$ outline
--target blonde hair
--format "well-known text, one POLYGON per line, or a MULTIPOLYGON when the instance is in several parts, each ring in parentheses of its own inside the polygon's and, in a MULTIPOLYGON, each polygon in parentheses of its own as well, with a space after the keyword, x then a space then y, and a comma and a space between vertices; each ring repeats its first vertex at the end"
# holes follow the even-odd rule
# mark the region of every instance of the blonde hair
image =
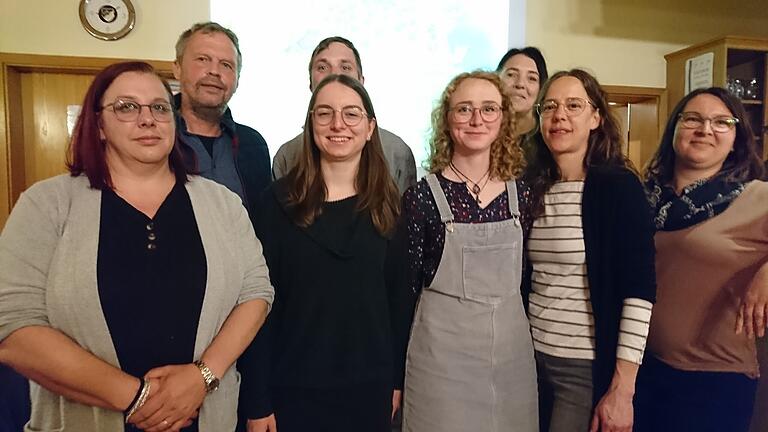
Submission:
POLYGON ((429 157, 425 164, 425 169, 431 173, 439 173, 451 163, 454 149, 454 144, 451 138, 448 116, 450 111, 450 99, 458 86, 467 79, 478 79, 490 82, 499 92, 502 97, 502 113, 500 129, 498 135, 491 145, 490 154, 490 177, 505 181, 512 179, 520 174, 524 166, 523 152, 516 136, 515 117, 511 106, 511 102, 497 74, 483 71, 474 71, 461 74, 452 79, 442 94, 439 103, 432 112, 432 133, 429 143, 429 157))

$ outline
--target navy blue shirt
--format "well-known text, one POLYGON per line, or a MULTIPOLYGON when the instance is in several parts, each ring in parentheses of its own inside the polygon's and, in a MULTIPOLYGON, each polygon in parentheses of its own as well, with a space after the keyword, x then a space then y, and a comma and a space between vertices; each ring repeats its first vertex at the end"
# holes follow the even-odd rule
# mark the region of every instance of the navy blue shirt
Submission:
MULTIPOLYGON (((153 368, 174 364, 192 363, 199 320, 206 289, 207 265, 204 249, 189 196, 183 184, 177 183, 151 219, 109 189, 103 190, 102 195, 97 265, 97 278, 100 301, 121 369, 130 375, 141 377, 153 368)), ((182 430, 186 432, 197 432, 196 419, 191 426, 182 430)), ((136 430, 133 426, 127 425, 126 431, 136 430)))

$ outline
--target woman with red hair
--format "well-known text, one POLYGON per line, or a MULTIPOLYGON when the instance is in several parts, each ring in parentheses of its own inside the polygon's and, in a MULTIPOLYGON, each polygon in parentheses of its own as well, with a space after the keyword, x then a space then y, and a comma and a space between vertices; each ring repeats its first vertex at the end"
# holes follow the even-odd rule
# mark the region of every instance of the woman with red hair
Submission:
POLYGON ((25 430, 90 431, 221 431, 235 429, 238 377, 232 365, 262 325, 273 295, 261 249, 239 197, 211 181, 187 174, 175 143, 175 127, 170 88, 149 65, 138 61, 110 65, 96 76, 86 95, 72 139, 69 173, 34 184, 19 198, 0 237, 0 360, 32 380, 32 414, 25 430))

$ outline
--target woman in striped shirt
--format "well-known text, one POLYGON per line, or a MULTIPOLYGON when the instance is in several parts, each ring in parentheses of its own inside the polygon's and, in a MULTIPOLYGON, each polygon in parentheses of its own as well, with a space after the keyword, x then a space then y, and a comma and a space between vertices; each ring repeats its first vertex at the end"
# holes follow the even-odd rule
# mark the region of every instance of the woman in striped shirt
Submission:
POLYGON ((631 431, 633 420, 632 401, 636 374, 642 358, 655 294, 653 231, 649 208, 640 182, 622 153, 618 122, 609 110, 604 92, 594 77, 581 69, 556 73, 543 87, 536 105, 539 127, 530 138, 528 164, 524 176, 532 187, 529 211, 534 220, 527 242, 529 274, 527 281, 528 309, 539 374, 541 431, 631 431))

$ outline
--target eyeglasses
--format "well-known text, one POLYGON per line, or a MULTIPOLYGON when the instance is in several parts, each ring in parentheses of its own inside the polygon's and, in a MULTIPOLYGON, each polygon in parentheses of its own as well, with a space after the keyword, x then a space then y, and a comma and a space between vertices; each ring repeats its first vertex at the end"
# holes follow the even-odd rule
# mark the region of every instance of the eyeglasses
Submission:
POLYGON ((140 104, 136 102, 119 99, 112 103, 104 105, 101 109, 106 109, 111 107, 117 119, 124 122, 133 122, 137 120, 143 107, 149 108, 151 114, 154 119, 159 122, 170 122, 173 118, 173 108, 171 104, 166 102, 157 102, 149 104, 140 104))
POLYGON ((689 129, 701 129, 708 121, 713 132, 721 133, 725 133, 733 129, 739 121, 738 118, 727 116, 718 116, 710 118, 704 118, 699 113, 693 112, 684 112, 679 114, 678 119, 679 124, 684 128, 689 129))
POLYGON ((344 124, 349 127, 353 127, 359 124, 363 119, 368 117, 368 116, 361 107, 352 105, 353 106, 346 106, 338 110, 326 105, 319 105, 309 112, 311 113, 315 123, 320 126, 326 126, 332 123, 335 113, 339 111, 344 124))
POLYGON ((549 117, 553 115, 562 104, 566 115, 570 117, 576 116, 582 113, 586 107, 591 105, 593 108, 597 109, 596 105, 592 102, 586 99, 578 97, 570 97, 565 99, 563 104, 555 100, 550 99, 536 105, 536 110, 541 117, 549 117))
POLYGON ((475 107, 470 104, 459 104, 450 109, 452 120, 456 123, 466 123, 470 121, 474 115, 475 111, 479 112, 480 116, 484 122, 494 122, 499 118, 503 110, 502 107, 494 103, 483 104, 481 107, 475 107))

